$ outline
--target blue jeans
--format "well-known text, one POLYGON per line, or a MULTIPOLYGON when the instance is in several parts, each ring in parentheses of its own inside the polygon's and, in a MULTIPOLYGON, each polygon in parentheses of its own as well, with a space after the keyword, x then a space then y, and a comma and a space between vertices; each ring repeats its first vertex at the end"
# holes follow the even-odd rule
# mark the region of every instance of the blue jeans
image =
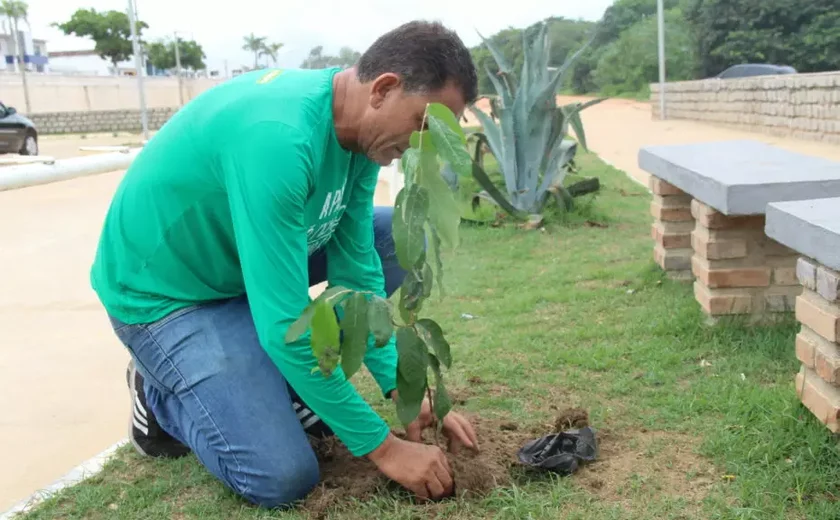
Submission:
MULTIPOLYGON (((318 463, 294 409, 285 380, 259 343, 246 296, 198 305, 176 311, 154 323, 128 326, 111 317, 116 334, 129 351, 144 379, 144 390, 148 404, 162 428, 193 451, 204 466, 229 488, 249 501, 264 507, 284 506, 303 498, 316 486, 320 478, 318 463)), ((382 259, 386 294, 391 295, 400 286, 405 275, 396 258, 391 231, 392 207, 377 207, 374 222, 376 249, 382 259)), ((310 287, 326 280, 326 257, 322 250, 309 259, 310 287)))

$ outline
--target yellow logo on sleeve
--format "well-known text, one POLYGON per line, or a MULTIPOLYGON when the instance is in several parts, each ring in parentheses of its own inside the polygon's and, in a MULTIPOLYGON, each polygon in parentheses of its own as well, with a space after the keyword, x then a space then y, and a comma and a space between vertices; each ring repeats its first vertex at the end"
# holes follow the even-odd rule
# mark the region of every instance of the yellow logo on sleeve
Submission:
POLYGON ((269 72, 263 76, 258 80, 257 79, 257 84, 265 84, 270 82, 277 78, 283 71, 280 69, 276 69, 269 72))

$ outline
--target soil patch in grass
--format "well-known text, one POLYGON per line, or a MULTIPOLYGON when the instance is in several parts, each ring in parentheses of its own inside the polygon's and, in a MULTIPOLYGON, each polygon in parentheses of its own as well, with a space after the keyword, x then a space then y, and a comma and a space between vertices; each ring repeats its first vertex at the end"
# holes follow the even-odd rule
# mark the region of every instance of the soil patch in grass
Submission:
MULTIPOLYGON (((502 422, 471 416, 470 420, 476 430, 481 445, 478 453, 462 448, 455 454, 445 451, 455 475, 455 492, 458 497, 480 497, 495 488, 511 484, 511 469, 518 464, 515 453, 532 437, 529 433, 509 428, 510 422, 502 422)), ((322 477, 321 483, 308 497, 303 505, 304 509, 315 517, 323 517, 333 507, 346 504, 350 499, 365 500, 385 490, 400 490, 399 486, 383 476, 373 464, 365 458, 354 457, 343 444, 334 439, 326 439, 313 443, 321 466, 322 477)), ((395 435, 402 436, 404 432, 394 431, 395 435)), ((426 439, 427 442, 434 443, 433 439, 426 439)))

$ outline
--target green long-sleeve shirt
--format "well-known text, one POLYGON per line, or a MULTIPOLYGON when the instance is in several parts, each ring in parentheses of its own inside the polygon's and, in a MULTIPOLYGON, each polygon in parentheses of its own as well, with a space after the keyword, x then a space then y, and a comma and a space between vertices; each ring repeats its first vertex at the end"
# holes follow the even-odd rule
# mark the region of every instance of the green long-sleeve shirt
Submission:
MULTIPOLYGON (((308 333, 293 343, 285 344, 285 332, 309 302, 308 256, 322 247, 326 248, 329 284, 384 294, 384 280, 373 236, 373 197, 380 166, 363 156, 343 149, 335 136, 332 107, 332 80, 338 69, 257 71, 239 76, 204 93, 177 112, 136 157, 117 189, 106 218, 91 274, 91 283, 109 314, 128 324, 149 323, 185 306, 247 294, 260 342, 289 383, 355 455, 365 455, 381 444, 389 432, 386 424, 361 397, 339 369, 328 378, 311 370, 318 365, 311 351, 308 333)), ((384 394, 395 388, 397 354, 393 339, 385 348, 375 348, 372 338, 364 361, 384 394)))

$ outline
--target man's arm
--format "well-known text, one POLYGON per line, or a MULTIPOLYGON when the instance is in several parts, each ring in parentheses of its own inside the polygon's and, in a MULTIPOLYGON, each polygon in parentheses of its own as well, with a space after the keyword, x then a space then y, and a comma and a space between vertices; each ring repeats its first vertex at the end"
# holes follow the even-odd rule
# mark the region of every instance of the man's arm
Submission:
MULTIPOLYGON (((375 248, 373 222, 374 196, 380 168, 376 163, 367 162, 363 169, 352 174, 349 196, 345 212, 326 248, 327 260, 327 278, 330 286, 338 285, 359 291, 369 291, 386 298, 384 277, 380 258, 375 248)), ((396 386, 397 354, 394 335, 384 347, 376 348, 371 334, 368 341, 368 348, 364 359, 364 363, 375 379, 383 394, 387 396, 396 386)))
POLYGON ((280 123, 262 122, 234 137, 219 154, 221 179, 227 191, 246 292, 260 342, 283 375, 306 403, 336 434, 355 456, 366 455, 381 445, 390 432, 387 425, 360 396, 339 368, 327 379, 320 373, 310 373, 317 363, 311 349, 309 332, 290 344, 285 344, 285 332, 309 303, 308 288, 307 236, 304 221, 305 204, 313 179, 313 163, 307 135, 280 123))

